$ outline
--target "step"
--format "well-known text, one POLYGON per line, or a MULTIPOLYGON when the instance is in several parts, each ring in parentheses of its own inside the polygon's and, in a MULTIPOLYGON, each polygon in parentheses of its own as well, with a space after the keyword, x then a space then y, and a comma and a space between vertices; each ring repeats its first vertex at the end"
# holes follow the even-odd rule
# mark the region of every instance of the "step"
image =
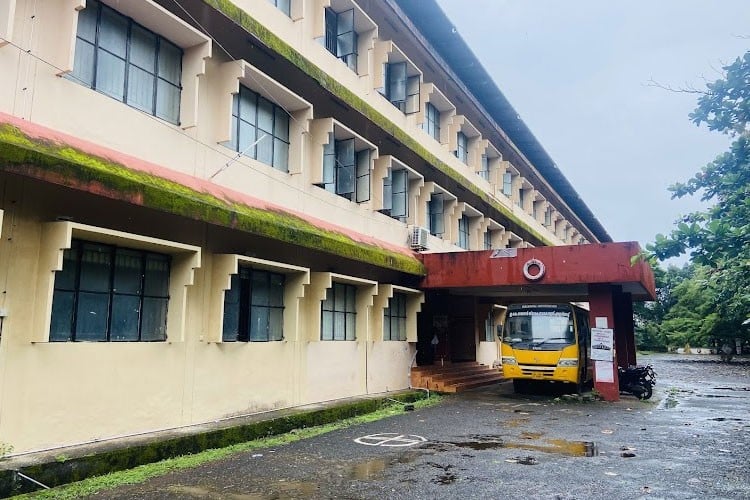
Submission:
POLYGON ((482 381, 468 382, 470 383, 460 384, 453 386, 453 392, 458 392, 475 388, 490 385, 498 384, 504 382, 506 379, 500 377, 493 379, 489 379, 482 381))
POLYGON ((463 374, 447 375, 433 380, 440 382, 446 385, 463 381, 470 381, 475 379, 479 379, 498 376, 502 377, 502 373, 497 370, 488 369, 480 372, 469 373, 463 374))
POLYGON ((412 373, 436 373, 471 367, 481 367, 487 365, 481 365, 476 362, 457 362, 455 363, 446 363, 443 365, 439 364, 416 366, 411 369, 412 373))

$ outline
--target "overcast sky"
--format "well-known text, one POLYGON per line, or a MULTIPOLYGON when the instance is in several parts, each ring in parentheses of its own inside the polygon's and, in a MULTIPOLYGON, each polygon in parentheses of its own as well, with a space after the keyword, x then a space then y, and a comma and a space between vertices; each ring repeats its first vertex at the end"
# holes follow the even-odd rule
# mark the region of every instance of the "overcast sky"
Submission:
POLYGON ((459 32, 530 129, 615 241, 639 241, 642 246, 652 241, 657 233, 667 233, 677 217, 700 206, 697 199, 671 200, 667 187, 674 182, 686 180, 728 146, 728 138, 692 124, 687 115, 696 107, 696 95, 670 92, 650 85, 650 81, 677 88, 705 88, 705 82, 719 79, 718 70, 750 48, 750 0, 640 0, 618 1, 584 0, 437 0, 459 32))

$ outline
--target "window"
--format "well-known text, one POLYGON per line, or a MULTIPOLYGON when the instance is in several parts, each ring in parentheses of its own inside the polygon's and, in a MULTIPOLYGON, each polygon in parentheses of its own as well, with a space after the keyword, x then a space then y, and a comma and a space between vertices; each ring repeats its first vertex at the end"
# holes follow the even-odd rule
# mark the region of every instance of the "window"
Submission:
POLYGON ((406 222, 408 215, 408 172, 405 170, 395 170, 389 169, 388 176, 384 179, 383 188, 383 213, 402 222, 406 222))
POLYGON ((561 238, 565 241, 568 241, 569 235, 569 229, 570 227, 566 225, 563 230, 563 238, 561 238))
POLYGON ((94 0, 88 0, 86 8, 79 13, 74 65, 72 78, 90 87, 140 110, 175 124, 179 123, 179 112, 181 88, 182 59, 183 53, 179 47, 160 36, 148 30, 112 9, 94 0))
POLYGON ((535 219, 539 218, 538 217, 538 206, 536 202, 533 202, 532 205, 532 217, 535 219))
POLYGON ((583 245, 587 243, 586 242, 585 238, 581 237, 578 242, 579 245, 583 245))
POLYGON ((485 155, 481 155, 481 165, 478 174, 480 177, 488 181, 490 177, 490 173, 489 158, 485 155))
POLYGON ((444 201, 442 193, 435 193, 437 194, 432 194, 427 206, 428 218, 428 224, 431 235, 440 236, 444 233, 444 219, 443 215, 444 209, 444 201))
POLYGON ((325 46, 328 51, 341 60, 353 71, 357 72, 357 55, 358 35, 354 27, 354 8, 338 13, 330 8, 325 8, 325 46))
POLYGON ((468 140, 466 135, 462 132, 457 132, 457 148, 454 153, 456 157, 464 163, 468 163, 468 140))
POLYGON ((322 187, 327 190, 357 203, 369 201, 370 197, 370 167, 371 150, 367 148, 356 152, 355 139, 333 140, 333 134, 329 134, 329 142, 324 146, 323 177, 322 187))
POLYGON ((356 288, 354 285, 338 283, 333 283, 333 286, 327 290, 326 299, 322 302, 321 311, 321 340, 351 341, 356 339, 356 288))
POLYGON ((79 240, 72 240, 70 248, 63 251, 63 270, 56 272, 52 308, 50 332, 50 341, 164 341, 167 337, 167 310, 169 299, 170 256, 146 251, 125 248, 79 240))
POLYGON ((469 250, 469 219, 466 215, 462 215, 458 222, 458 231, 459 235, 458 246, 464 249, 469 250))
POLYGON ((523 209, 524 208, 525 198, 525 191, 523 188, 519 188, 518 193, 519 196, 518 199, 517 205, 523 209))
POLYGON ((490 310, 486 319, 485 320, 485 330, 484 341, 489 342, 494 342, 495 338, 494 337, 494 327, 493 312, 494 311, 490 310))
POLYGON ((232 117, 232 137, 227 146, 244 155, 253 158, 278 170, 288 173, 289 143, 289 116, 285 110, 244 86, 240 85, 238 94, 234 95, 232 117))
POLYGON ((290 16, 290 14, 291 0, 269 0, 270 3, 277 7, 277 8, 288 16, 290 16))
POLYGON ((505 196, 510 197, 512 193, 512 174, 508 172, 507 172, 503 174, 503 186, 502 191, 505 196))
POLYGON ((487 230, 484 234, 484 242, 483 240, 484 248, 485 250, 489 250, 492 249, 492 234, 490 230, 487 230))
POLYGON ((552 208, 548 206, 545 211, 544 216, 544 225, 548 227, 552 225, 552 208))
POLYGON ((390 102, 404 113, 409 114, 416 113, 419 109, 420 79, 419 75, 411 76, 407 75, 407 62, 385 63, 385 96, 390 102))
POLYGON ((406 294, 395 292, 388 302, 388 306, 384 311, 384 340, 391 341, 406 341, 406 294))
POLYGON ((223 329, 222 340, 226 342, 233 341, 278 341, 283 340, 283 324, 285 276, 281 274, 244 267, 240 267, 238 274, 233 274, 231 278, 231 288, 225 291, 223 329))
POLYGON ((422 128, 432 137, 437 141, 440 142, 440 113, 436 107, 430 103, 427 103, 425 109, 425 121, 422 128))

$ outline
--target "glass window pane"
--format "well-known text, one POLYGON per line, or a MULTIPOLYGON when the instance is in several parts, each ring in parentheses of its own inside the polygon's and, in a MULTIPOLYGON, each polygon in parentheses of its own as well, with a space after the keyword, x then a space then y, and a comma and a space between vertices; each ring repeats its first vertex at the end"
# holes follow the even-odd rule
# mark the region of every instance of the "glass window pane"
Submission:
POLYGON ((151 73, 155 73, 156 67, 156 36, 152 33, 136 25, 132 25, 129 60, 130 62, 151 73))
POLYGON ((284 285, 285 279, 284 275, 272 273, 270 277, 271 288, 270 291, 270 305, 277 307, 283 307, 284 303, 284 285))
POLYGON ((273 167, 279 170, 284 172, 288 172, 288 166, 289 144, 279 139, 274 139, 273 146, 273 167))
POLYGON ((334 285, 334 311, 346 311, 346 300, 345 285, 336 283, 334 285))
POLYGON ((115 256, 115 270, 113 292, 139 294, 141 289, 142 268, 142 253, 137 251, 117 248, 115 256))
POLYGON ((239 125, 239 144, 238 151, 249 157, 254 158, 256 146, 252 144, 256 141, 256 131, 255 127, 246 121, 240 120, 239 125))
POLYGON ((96 70, 96 89, 112 97, 122 101, 124 97, 125 77, 125 61, 105 51, 98 49, 98 58, 96 70))
POLYGON ((274 132, 274 136, 287 142, 289 141, 289 116, 281 107, 275 106, 274 132))
POLYGON ((342 312, 334 312, 334 340, 346 340, 346 314, 342 312))
POLYGON ((352 285, 346 285, 346 293, 347 297, 346 302, 346 311, 351 312, 356 312, 356 287, 352 285))
POLYGON ((322 309, 325 310, 329 311, 333 310, 333 296, 334 294, 333 289, 328 289, 326 293, 326 298, 322 302, 322 309))
POLYGON ((333 340, 333 313, 329 311, 323 311, 321 318, 321 340, 333 340))
POLYGON ((333 184, 335 176, 334 174, 336 165, 335 148, 335 143, 333 138, 333 134, 329 134, 329 142, 324 145, 323 154, 323 183, 328 184, 333 184))
POLYGON ((391 102, 401 102, 406 100, 406 87, 407 79, 406 72, 407 70, 405 61, 400 63, 392 63, 388 65, 388 70, 387 95, 391 102))
POLYGON ((126 57, 128 30, 128 19, 107 7, 102 7, 99 35, 99 46, 116 55, 123 59, 126 57))
POLYGON ((147 254, 146 261, 144 288, 144 294, 149 296, 164 297, 169 297, 169 284, 170 262, 169 257, 157 254, 147 254))
POLYGON ((240 86, 239 101, 239 116, 244 120, 249 122, 254 125, 257 120, 257 94, 243 86, 240 86))
POLYGON ((269 339, 268 310, 266 307, 259 307, 253 306, 250 311, 249 332, 248 337, 250 341, 265 341, 269 339))
POLYGON ((172 123, 178 124, 179 120, 180 100, 180 88, 159 78, 157 84, 156 116, 172 123))
POLYGON ((90 87, 93 85, 94 73, 94 45, 77 38, 76 43, 74 61, 74 68, 72 75, 77 81, 90 87))
POLYGON ((277 308, 273 308, 269 310, 269 340, 278 341, 283 340, 283 309, 277 308))
POLYGON ((110 340, 115 341, 138 341, 138 329, 140 313, 140 298, 137 296, 132 296, 114 295, 112 301, 112 318, 110 328, 110 340))
POLYGON ((258 119, 257 124, 258 128, 267 134, 272 136, 273 132, 274 108, 273 103, 262 97, 258 97, 258 119))
POLYGON ((110 289, 110 276, 112 260, 111 251, 111 247, 100 245, 87 243, 82 246, 82 251, 80 281, 80 289, 87 291, 99 291, 108 292, 110 289))
POLYGON ((269 305, 270 295, 268 280, 269 276, 267 272, 257 271, 252 271, 252 292, 251 305, 260 305, 265 306, 269 305))
POLYGON ((107 338, 107 333, 109 302, 109 294, 93 293, 80 292, 78 302, 78 308, 76 316, 76 340, 81 341, 105 341, 107 338))
POLYGON ((181 49, 162 38, 160 41, 159 54, 158 73, 159 77, 169 82, 174 85, 179 87, 181 82, 181 65, 182 53, 181 49))
POLYGON ((128 74, 128 82, 127 103, 136 108, 151 114, 154 112, 154 93, 155 77, 151 74, 142 70, 130 64, 128 74))
POLYGON ((338 23, 338 16, 331 8, 325 8, 325 45, 327 50, 336 56, 336 39, 338 23))
POLYGON ((269 132, 265 132, 258 129, 258 141, 256 147, 256 154, 255 158, 259 161, 270 166, 273 164, 273 139, 269 132))
POLYGON ((391 210, 392 206, 393 196, 392 186, 393 182, 393 173, 392 169, 388 169, 388 174, 383 180, 383 198, 382 202, 383 206, 383 210, 391 210))
POLYGON ((65 249, 63 256, 63 263, 62 270, 55 273, 55 288, 58 289, 74 290, 78 265, 78 245, 74 242, 70 249, 65 249))
POLYGON ((162 341, 166 339, 167 313, 168 299, 164 298, 143 298, 143 308, 141 328, 141 341, 162 341))
POLYGON ((346 336, 345 340, 355 340, 356 336, 356 328, 355 324, 356 320, 356 315, 352 314, 345 314, 346 324, 346 336))
POLYGON ((67 341, 72 340, 72 324, 74 304, 74 292, 65 292, 56 290, 53 296, 52 313, 51 317, 50 336, 50 341, 67 341))
POLYGON ((231 276, 231 288, 225 291, 224 298, 223 332, 222 337, 223 341, 234 341, 238 339, 239 321, 240 297, 240 280, 237 274, 231 276))
POLYGON ((94 0, 88 0, 86 3, 86 8, 79 12, 78 19, 77 36, 92 43, 95 43, 96 27, 99 3, 94 0))

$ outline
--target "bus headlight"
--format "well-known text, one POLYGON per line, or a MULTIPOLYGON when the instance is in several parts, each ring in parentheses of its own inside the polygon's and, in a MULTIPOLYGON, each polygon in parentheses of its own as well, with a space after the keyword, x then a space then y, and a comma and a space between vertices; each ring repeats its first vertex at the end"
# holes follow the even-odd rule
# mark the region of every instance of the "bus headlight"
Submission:
POLYGON ((558 366, 561 367, 574 367, 578 366, 578 360, 575 358, 563 358, 558 361, 558 366))
POLYGON ((515 357, 509 356, 503 356, 502 359, 502 364, 505 365, 517 365, 517 361, 516 361, 515 357))

